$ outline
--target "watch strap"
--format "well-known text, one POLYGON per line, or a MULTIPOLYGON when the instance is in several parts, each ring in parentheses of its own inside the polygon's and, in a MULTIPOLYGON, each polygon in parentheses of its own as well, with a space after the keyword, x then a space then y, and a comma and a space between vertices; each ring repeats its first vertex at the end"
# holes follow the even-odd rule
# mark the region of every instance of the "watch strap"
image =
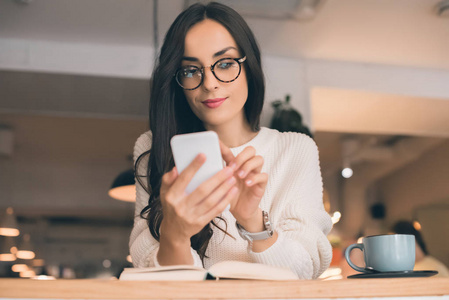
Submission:
POLYGON ((256 233, 249 232, 242 226, 237 222, 236 221, 236 226, 238 230, 239 234, 242 238, 251 242, 257 240, 264 240, 272 237, 273 235, 273 230, 269 217, 268 213, 266 211, 262 211, 263 221, 265 230, 260 232, 256 232, 256 233))
POLYGON ((253 233, 246 231, 240 224, 236 223, 239 233, 243 239, 247 240, 251 239, 252 241, 259 240, 264 240, 270 238, 273 234, 266 230, 261 232, 253 233))

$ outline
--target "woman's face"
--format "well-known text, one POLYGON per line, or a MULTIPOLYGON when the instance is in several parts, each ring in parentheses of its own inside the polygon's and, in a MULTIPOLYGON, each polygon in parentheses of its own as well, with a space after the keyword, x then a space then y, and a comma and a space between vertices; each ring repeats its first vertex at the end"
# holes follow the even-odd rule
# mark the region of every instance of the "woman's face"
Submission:
MULTIPOLYGON (((219 81, 213 74, 209 67, 203 69, 203 83, 197 88, 193 90, 184 90, 185 95, 192 110, 199 119, 202 120, 206 128, 218 126, 226 124, 230 122, 247 122, 244 116, 243 108, 248 96, 248 91, 246 74, 243 63, 241 66, 241 72, 239 76, 236 80, 227 83, 219 81)), ((206 66, 211 66, 218 60, 224 58, 241 58, 242 56, 234 39, 224 26, 217 22, 209 19, 206 19, 192 27, 187 33, 185 40, 185 50, 182 62, 182 66, 192 65, 200 68, 206 66)))

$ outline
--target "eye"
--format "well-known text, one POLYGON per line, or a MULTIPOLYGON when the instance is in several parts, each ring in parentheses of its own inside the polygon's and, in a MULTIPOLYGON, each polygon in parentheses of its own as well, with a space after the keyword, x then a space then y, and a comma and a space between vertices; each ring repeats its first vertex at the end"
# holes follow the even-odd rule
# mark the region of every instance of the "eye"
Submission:
POLYGON ((231 59, 227 59, 225 60, 219 61, 216 66, 218 68, 224 70, 232 68, 236 66, 237 64, 237 62, 231 59))
POLYGON ((195 76, 195 75, 199 75, 198 73, 200 72, 199 68, 194 66, 188 66, 181 68, 179 73, 180 75, 181 76, 185 78, 191 78, 195 76))

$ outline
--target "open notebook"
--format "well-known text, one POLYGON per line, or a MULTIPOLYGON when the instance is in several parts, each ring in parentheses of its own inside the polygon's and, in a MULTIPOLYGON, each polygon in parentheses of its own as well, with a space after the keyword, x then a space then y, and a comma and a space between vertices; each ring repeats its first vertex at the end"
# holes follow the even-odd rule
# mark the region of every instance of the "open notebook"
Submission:
POLYGON ((202 268, 189 265, 182 265, 168 266, 149 268, 125 268, 120 276, 119 280, 135 280, 158 281, 198 281, 210 279, 214 280, 223 279, 240 279, 263 280, 297 280, 298 278, 290 269, 266 265, 262 264, 237 261, 223 261, 214 265, 207 270, 202 268))

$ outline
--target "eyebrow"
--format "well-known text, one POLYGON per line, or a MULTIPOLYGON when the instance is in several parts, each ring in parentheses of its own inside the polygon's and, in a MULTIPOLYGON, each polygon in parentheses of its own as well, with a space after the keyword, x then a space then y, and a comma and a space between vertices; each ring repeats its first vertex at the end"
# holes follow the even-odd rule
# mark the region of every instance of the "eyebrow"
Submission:
MULTIPOLYGON (((227 47, 219 51, 214 54, 213 55, 214 58, 220 56, 224 54, 228 51, 232 49, 237 50, 235 47, 229 46, 231 47, 227 47)), ((185 56, 181 59, 183 60, 195 62, 199 61, 199 59, 195 57, 191 57, 185 56)))

